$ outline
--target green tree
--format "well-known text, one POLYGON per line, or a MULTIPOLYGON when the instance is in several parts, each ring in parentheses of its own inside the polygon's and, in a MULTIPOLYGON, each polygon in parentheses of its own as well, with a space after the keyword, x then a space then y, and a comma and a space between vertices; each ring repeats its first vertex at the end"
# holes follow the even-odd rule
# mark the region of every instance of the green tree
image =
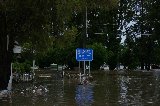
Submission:
POLYGON ((67 27, 67 23, 71 18, 73 13, 84 12, 85 8, 83 7, 92 8, 96 8, 100 6, 104 8, 109 8, 107 9, 117 6, 115 5, 117 0, 103 0, 100 2, 97 0, 92 1, 90 0, 72 0, 68 1, 60 0, 47 0, 49 1, 41 0, 25 0, 27 1, 16 0, 12 1, 6 0, 0 2, 0 26, 1 24, 0 33, 1 31, 0 40, 0 51, 1 49, 0 56, 0 87, 1 89, 5 89, 7 85, 10 73, 10 65, 12 61, 12 57, 13 53, 12 50, 14 45, 14 41, 16 40, 22 44, 28 42, 32 45, 32 51, 36 50, 37 53, 39 51, 36 49, 42 48, 47 48, 47 43, 50 38, 51 35, 61 35, 67 27))
POLYGON ((106 48, 100 43, 93 43, 92 45, 88 45, 88 48, 92 48, 94 53, 92 54, 94 54, 93 57, 93 61, 91 63, 92 68, 97 69, 99 69, 101 65, 103 65, 107 58, 106 55, 106 48))
POLYGON ((44 1, 39 2, 38 0, 34 1, 30 0, 25 1, 17 0, 12 1, 6 0, 0 2, 0 26, 1 24, 0 33, 0 51, 1 49, 0 56, 0 89, 6 89, 9 79, 12 59, 13 53, 14 42, 15 40, 21 43, 25 41, 27 42, 28 40, 32 42, 35 45, 39 43, 40 46, 41 42, 36 40, 39 38, 47 37, 48 35, 46 32, 45 24, 46 26, 48 22, 47 17, 47 12, 45 7, 48 7, 45 5, 48 5, 48 2, 42 2, 44 1))
POLYGON ((53 44, 53 47, 51 48, 50 49, 46 55, 42 56, 41 55, 39 59, 40 66, 41 64, 44 68, 45 63, 48 67, 51 63, 63 64, 67 64, 72 66, 71 67, 76 64, 75 53, 75 51, 77 47, 76 40, 77 35, 78 37, 77 31, 78 30, 74 27, 71 28, 66 30, 62 36, 57 37, 53 44))

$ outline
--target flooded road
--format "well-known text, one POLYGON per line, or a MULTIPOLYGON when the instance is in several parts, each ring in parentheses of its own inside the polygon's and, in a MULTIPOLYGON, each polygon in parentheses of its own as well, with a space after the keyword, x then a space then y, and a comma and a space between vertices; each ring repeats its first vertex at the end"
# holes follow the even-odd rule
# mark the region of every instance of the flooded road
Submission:
POLYGON ((52 77, 48 77, 38 78, 34 81, 29 83, 21 83, 13 84, 13 91, 10 98, 0 98, 0 106, 145 106, 156 106, 160 104, 160 76, 157 76, 152 73, 146 75, 146 74, 131 75, 113 74, 108 74, 104 72, 105 73, 97 74, 93 74, 94 80, 92 83, 85 85, 78 85, 78 81, 75 79, 61 78, 56 75, 52 77))

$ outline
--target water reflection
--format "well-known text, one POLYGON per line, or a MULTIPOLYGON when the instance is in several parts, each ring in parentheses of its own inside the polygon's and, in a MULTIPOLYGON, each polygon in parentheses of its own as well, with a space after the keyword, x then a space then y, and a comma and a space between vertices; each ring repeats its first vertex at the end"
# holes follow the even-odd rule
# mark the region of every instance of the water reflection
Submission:
POLYGON ((136 105, 141 106, 142 104, 142 93, 141 86, 142 88, 141 84, 141 80, 143 79, 139 78, 138 78, 134 76, 119 76, 119 86, 120 88, 119 101, 118 101, 120 105, 126 106, 127 105, 134 105, 138 106, 136 105))
POLYGON ((119 103, 125 105, 123 104, 128 104, 127 94, 128 92, 128 88, 127 84, 129 83, 129 78, 124 76, 122 76, 119 78, 120 84, 119 82, 120 88, 120 95, 118 103, 119 101, 119 103))
POLYGON ((93 85, 88 84, 86 85, 77 85, 76 90, 76 94, 75 99, 78 106, 91 106, 94 100, 93 97, 93 85))
POLYGON ((159 91, 160 85, 159 81, 157 82, 154 76, 145 76, 141 75, 143 76, 119 76, 119 87, 120 91, 119 98, 119 104, 124 106, 127 105, 132 105, 141 106, 145 104, 146 105, 155 105, 157 100, 158 97, 159 99, 159 95, 160 89, 159 91))

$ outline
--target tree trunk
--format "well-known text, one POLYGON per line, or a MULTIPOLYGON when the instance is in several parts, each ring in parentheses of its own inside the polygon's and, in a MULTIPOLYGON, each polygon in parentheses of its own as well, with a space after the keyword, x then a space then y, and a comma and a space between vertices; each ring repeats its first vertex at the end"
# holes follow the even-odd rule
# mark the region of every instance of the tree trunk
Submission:
POLYGON ((10 72, 11 67, 11 63, 12 49, 11 51, 12 46, 9 46, 9 40, 8 43, 7 44, 7 39, 10 40, 8 39, 7 34, 7 28, 6 17, 6 13, 4 11, 0 11, 0 25, 1 23, 0 32, 0 90, 7 89, 8 84, 11 73, 10 74, 11 70, 10 72))

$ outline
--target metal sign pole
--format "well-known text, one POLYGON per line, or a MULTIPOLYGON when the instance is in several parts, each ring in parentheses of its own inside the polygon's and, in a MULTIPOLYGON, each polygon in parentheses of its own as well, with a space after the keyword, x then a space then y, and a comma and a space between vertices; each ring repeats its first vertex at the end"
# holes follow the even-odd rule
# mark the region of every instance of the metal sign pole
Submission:
POLYGON ((84 62, 84 76, 85 74, 85 60, 84 62))
POLYGON ((81 73, 80 70, 80 60, 79 63, 79 73, 81 73))
POLYGON ((89 62, 89 77, 90 75, 90 60, 89 62))
POLYGON ((80 60, 79 63, 79 70, 80 82, 81 84, 81 76, 80 65, 80 60))

